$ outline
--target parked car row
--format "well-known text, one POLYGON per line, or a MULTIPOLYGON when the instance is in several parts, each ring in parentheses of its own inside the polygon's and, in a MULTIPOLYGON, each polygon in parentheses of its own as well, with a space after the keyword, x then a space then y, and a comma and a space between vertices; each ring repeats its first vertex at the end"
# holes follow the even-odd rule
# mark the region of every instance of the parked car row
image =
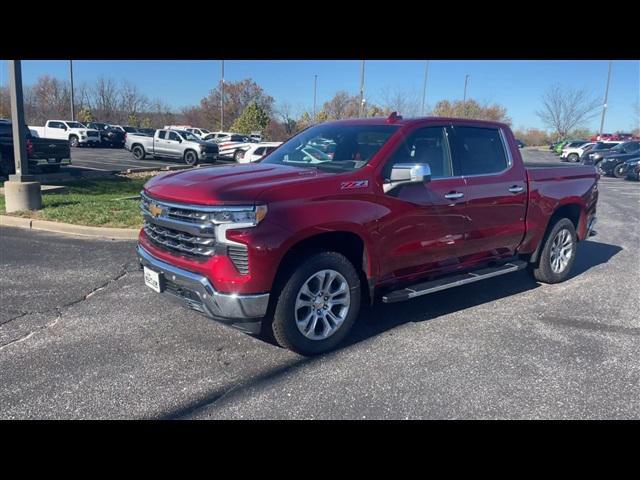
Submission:
POLYGON ((638 160, 640 156, 640 140, 634 139, 633 140, 591 141, 581 140, 565 141, 555 144, 550 147, 559 155, 561 160, 570 162, 596 166, 602 175, 620 178, 625 178, 638 180, 638 160))

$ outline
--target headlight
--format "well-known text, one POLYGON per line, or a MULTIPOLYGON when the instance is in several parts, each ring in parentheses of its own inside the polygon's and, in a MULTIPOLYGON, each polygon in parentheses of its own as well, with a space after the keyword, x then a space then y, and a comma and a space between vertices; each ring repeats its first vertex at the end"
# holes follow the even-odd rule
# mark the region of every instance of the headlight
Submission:
POLYGON ((250 227, 258 225, 265 217, 268 209, 266 205, 258 205, 256 206, 221 207, 220 210, 209 213, 209 218, 211 222, 217 225, 220 224, 237 224, 239 228, 250 227))

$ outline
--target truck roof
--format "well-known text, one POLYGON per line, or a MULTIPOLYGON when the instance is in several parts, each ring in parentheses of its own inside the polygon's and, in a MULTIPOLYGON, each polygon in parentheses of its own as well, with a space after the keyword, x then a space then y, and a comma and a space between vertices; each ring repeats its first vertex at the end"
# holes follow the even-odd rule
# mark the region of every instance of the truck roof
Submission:
POLYGON ((510 128, 507 124, 501 122, 486 120, 480 120, 464 118, 427 116, 427 117, 398 118, 393 119, 389 117, 355 118, 329 121, 324 123, 332 123, 343 125, 387 125, 391 124, 403 126, 406 126, 427 121, 432 121, 458 123, 465 123, 496 126, 510 128))

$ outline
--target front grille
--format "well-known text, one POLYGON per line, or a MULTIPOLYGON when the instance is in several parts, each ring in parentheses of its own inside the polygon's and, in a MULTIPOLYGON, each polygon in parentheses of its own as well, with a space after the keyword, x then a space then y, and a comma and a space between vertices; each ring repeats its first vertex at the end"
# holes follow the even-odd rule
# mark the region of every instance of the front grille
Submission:
POLYGON ((213 255, 214 251, 215 238, 211 237, 204 237, 196 236, 177 230, 154 224, 145 220, 144 226, 144 230, 147 236, 155 243, 172 251, 190 255, 204 257, 213 255))
POLYGON ((229 257, 239 272, 246 275, 249 271, 248 251, 246 246, 228 246, 227 252, 229 257))
POLYGON ((158 247, 169 251, 199 259, 205 259, 214 255, 227 255, 230 259, 239 273, 245 275, 249 273, 248 247, 244 245, 227 245, 216 242, 215 226, 210 222, 211 207, 190 206, 160 201, 149 197, 142 191, 141 196, 141 209, 144 219, 143 229, 149 241, 158 247))
POLYGON ((99 134, 99 132, 93 131, 88 131, 87 134, 88 137, 97 137, 99 134))

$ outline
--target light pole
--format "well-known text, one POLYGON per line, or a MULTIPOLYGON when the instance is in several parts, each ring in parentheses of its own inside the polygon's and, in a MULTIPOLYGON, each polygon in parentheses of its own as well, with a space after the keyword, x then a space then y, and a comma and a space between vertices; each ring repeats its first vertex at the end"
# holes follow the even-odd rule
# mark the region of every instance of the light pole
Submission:
POLYGON ((28 158, 26 144, 26 134, 22 87, 21 60, 9 60, 9 66, 10 95, 14 154, 15 174, 9 175, 9 179, 5 183, 5 208, 8 213, 23 210, 36 210, 41 208, 42 204, 40 183, 36 181, 33 176, 28 175, 28 158))
POLYGON ((463 100, 463 114, 466 119, 466 102, 467 90, 468 80, 470 76, 470 75, 467 74, 465 77, 465 82, 463 100))
POLYGON ((361 67, 360 89, 360 97, 359 116, 361 117, 363 116, 364 98, 364 84, 365 64, 365 60, 362 60, 361 67))
POLYGON ((316 106, 317 82, 317 75, 318 74, 314 75, 314 86, 313 105, 313 121, 315 124, 316 118, 316 106))
POLYGON ((423 87, 422 101, 421 110, 421 116, 424 116, 425 114, 426 91, 428 74, 429 62, 430 61, 426 61, 424 80, 423 87))
POLYGON ((224 131, 224 60, 222 60, 221 63, 221 114, 220 127, 220 131, 224 131))
POLYGON ((599 132, 599 136, 598 140, 602 140, 602 136, 605 117, 607 106, 608 97, 608 93, 610 82, 612 66, 612 61, 609 61, 608 76, 607 80, 604 100, 600 127, 599 132))
POLYGON ((71 120, 75 122, 75 116, 74 97, 74 88, 73 71, 73 67, 72 60, 69 60, 70 83, 71 89, 71 120))

